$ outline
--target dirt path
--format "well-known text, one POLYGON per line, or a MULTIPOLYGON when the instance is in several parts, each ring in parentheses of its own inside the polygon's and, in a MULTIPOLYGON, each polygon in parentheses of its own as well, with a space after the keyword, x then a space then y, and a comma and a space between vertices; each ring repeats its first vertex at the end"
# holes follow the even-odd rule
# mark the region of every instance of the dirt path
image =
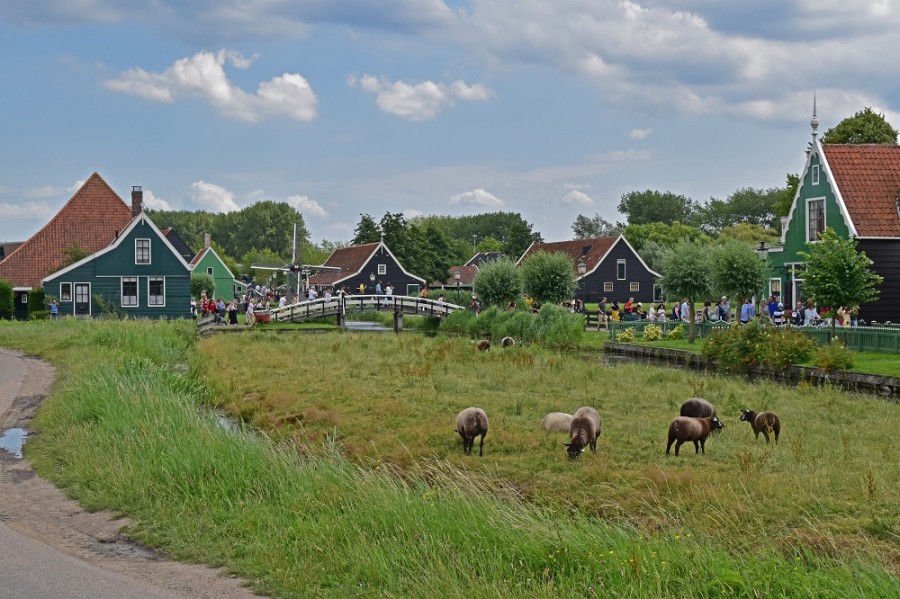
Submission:
MULTIPOLYGON (((120 574, 135 582, 135 592, 122 596, 139 596, 141 589, 154 588, 154 596, 217 599, 256 597, 241 586, 241 580, 205 566, 184 564, 166 560, 154 551, 131 541, 119 532, 129 521, 115 518, 108 512, 88 513, 49 482, 37 476, 27 460, 17 458, 11 453, 0 449, 0 528, 7 527, 14 530, 16 539, 26 537, 91 565, 85 578, 91 578, 90 570, 97 567, 120 574)), ((49 391, 55 372, 48 363, 0 348, 0 434, 11 428, 28 428, 35 411, 49 391)))

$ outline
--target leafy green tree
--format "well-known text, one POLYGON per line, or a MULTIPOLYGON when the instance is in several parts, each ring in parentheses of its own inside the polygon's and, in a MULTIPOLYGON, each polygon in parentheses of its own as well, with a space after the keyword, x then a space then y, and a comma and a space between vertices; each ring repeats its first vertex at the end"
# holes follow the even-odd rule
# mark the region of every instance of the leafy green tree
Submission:
POLYGON ((574 239, 588 239, 610 237, 615 237, 619 235, 624 227, 620 224, 613 224, 597 214, 590 218, 579 214, 572 225, 572 229, 574 234, 574 239))
POLYGON ((498 260, 486 262, 480 267, 474 282, 474 290, 484 303, 488 305, 503 308, 522 297, 523 283, 523 273, 512 259, 505 258, 498 260))
POLYGON ((476 252, 502 252, 504 245, 502 242, 491 236, 478 240, 476 248, 476 252))
MULTIPOLYGON (((427 259, 420 274, 428 282, 438 280, 446 283, 449 275, 449 269, 455 262, 452 242, 443 230, 434 225, 428 225, 423 232, 425 255, 427 259)), ((414 226, 417 231, 420 227, 414 226)))
POLYGON ((829 307, 832 318, 832 336, 834 336, 835 322, 834 316, 840 307, 851 308, 877 299, 879 295, 876 286, 883 282, 883 278, 869 269, 873 263, 864 252, 857 252, 855 239, 840 239, 832 228, 828 228, 820 235, 819 242, 807 244, 808 252, 797 253, 805 260, 804 291, 819 307, 829 307))
POLYGON ((767 264, 759 258, 753 246, 749 243, 737 240, 730 240, 714 249, 711 255, 711 277, 714 290, 729 297, 741 300, 755 296, 762 297, 761 293, 765 286, 768 270, 767 264))
POLYGON ((191 295, 198 300, 201 296, 201 292, 206 291, 207 293, 207 297, 213 297, 215 288, 214 279, 212 276, 206 273, 194 271, 191 275, 190 288, 191 286, 191 295))
POLYGON ((778 232, 774 229, 766 228, 761 225, 748 223, 738 223, 738 224, 724 228, 720 231, 716 241, 721 244, 731 240, 736 240, 745 242, 756 246, 760 241, 764 241, 769 245, 774 245, 779 238, 778 232))
POLYGON ((713 198, 703 206, 698 209, 696 216, 698 222, 704 231, 715 234, 725 228, 734 226, 740 223, 747 223, 767 227, 772 226, 775 218, 775 206, 784 190, 777 188, 773 188, 765 190, 746 187, 735 191, 724 201, 713 198))
POLYGON ((710 270, 710 254, 708 245, 696 241, 684 240, 665 251, 660 265, 662 277, 658 281, 667 297, 679 301, 686 297, 689 307, 689 343, 693 343, 696 336, 695 302, 712 296, 713 285, 710 270))
POLYGON ((286 276, 284 272, 264 269, 253 269, 251 265, 264 266, 278 268, 284 267, 288 263, 286 259, 280 255, 268 249, 260 250, 253 248, 241 257, 242 273, 249 275, 251 280, 256 284, 277 285, 285 284, 286 276))
POLYGON ((773 207, 774 216, 779 218, 788 216, 792 204, 798 188, 800 179, 799 174, 794 174, 788 173, 786 176, 786 186, 782 188, 778 198, 773 207))
POLYGON ((217 253, 227 267, 237 279, 242 273, 241 267, 237 260, 228 254, 224 247, 219 244, 214 240, 211 240, 211 248, 217 253))
POLYGON ((506 231, 503 251, 507 256, 519 258, 533 243, 538 243, 542 241, 540 234, 534 232, 530 224, 520 218, 519 220, 513 221, 506 231))
POLYGON ((540 234, 534 231, 532 226, 517 213, 496 212, 462 216, 433 215, 416 217, 413 222, 420 226, 434 225, 444 230, 451 240, 468 244, 468 249, 458 262, 463 263, 469 259, 476 250, 477 241, 491 237, 498 240, 503 244, 502 251, 511 257, 517 258, 522 255, 532 242, 543 242, 540 234))
POLYGON ((651 270, 658 272, 661 266, 662 257, 667 248, 654 241, 646 241, 639 253, 641 258, 651 270))
POLYGON ((526 258, 521 267, 523 278, 524 291, 537 302, 557 304, 571 300, 576 290, 576 275, 571 257, 565 253, 559 252, 551 253, 543 251, 537 251, 526 258))
POLYGON ((242 256, 254 248, 267 249, 282 256, 291 256, 293 251, 293 224, 298 223, 298 243, 308 243, 309 234, 301 214, 294 208, 286 203, 270 201, 262 201, 235 212, 219 215, 211 232, 213 237, 225 250, 230 256, 242 256))
POLYGON ((889 124, 883 114, 875 113, 871 107, 867 107, 852 116, 843 120, 836 126, 826 131, 822 137, 822 142, 830 144, 874 144, 897 145, 898 131, 889 124))
POLYGON ((79 261, 90 255, 90 252, 80 247, 77 243, 73 243, 72 245, 62 251, 66 255, 66 259, 60 268, 63 268, 79 261))
POLYGON ((706 243, 710 238, 698 228, 678 222, 668 225, 660 222, 644 224, 630 224, 625 227, 623 234, 637 252, 641 253, 646 242, 652 241, 666 248, 671 247, 682 241, 688 240, 706 243))
POLYGON ((664 223, 670 225, 676 222, 692 222, 698 207, 694 201, 682 195, 672 193, 648 190, 641 192, 635 191, 624 194, 617 208, 620 213, 626 216, 629 225, 635 224, 664 223))
POLYGON ((370 243, 374 243, 380 241, 381 235, 381 231, 378 225, 370 215, 365 213, 360 215, 361 218, 354 231, 354 237, 351 243, 354 245, 358 245, 370 243))
POLYGON ((13 287, 11 283, 5 280, 0 280, 0 318, 7 319, 12 316, 14 309, 14 296, 13 287))

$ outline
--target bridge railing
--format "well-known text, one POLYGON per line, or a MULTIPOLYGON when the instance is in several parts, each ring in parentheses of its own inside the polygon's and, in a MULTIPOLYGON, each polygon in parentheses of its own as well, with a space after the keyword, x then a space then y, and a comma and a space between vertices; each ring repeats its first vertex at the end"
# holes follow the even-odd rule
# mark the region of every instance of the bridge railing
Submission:
POLYGON ((397 312, 442 318, 453 312, 464 308, 455 304, 426 298, 389 295, 345 295, 298 302, 280 309, 276 308, 271 310, 271 322, 287 322, 340 314, 380 311, 397 312))

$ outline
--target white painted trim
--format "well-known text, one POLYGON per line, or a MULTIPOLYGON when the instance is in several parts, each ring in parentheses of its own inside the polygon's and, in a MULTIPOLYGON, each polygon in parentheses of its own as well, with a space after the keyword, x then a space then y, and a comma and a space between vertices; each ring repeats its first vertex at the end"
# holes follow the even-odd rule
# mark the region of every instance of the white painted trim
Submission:
POLYGON ((521 264, 525 256, 527 256, 532 248, 536 245, 536 242, 531 242, 531 243, 522 255, 516 262, 516 266, 521 266, 521 264))
POLYGON ((145 278, 147 278, 147 308, 166 308, 166 301, 167 297, 166 292, 166 276, 161 276, 149 275, 145 278), (150 301, 151 296, 150 291, 150 285, 151 279, 158 279, 162 280, 163 287, 162 290, 162 304, 152 304, 150 301))
POLYGON ((849 234, 852 238, 857 235, 857 230, 853 222, 848 210, 842 194, 838 186, 831 169, 824 151, 818 139, 816 143, 822 151, 821 165, 824 167, 826 176, 834 194, 845 223, 848 228, 849 234))
POLYGON ((77 282, 73 282, 73 293, 72 312, 73 316, 77 316, 76 310, 77 308, 77 301, 76 288, 80 285, 85 285, 88 289, 88 299, 87 303, 88 307, 88 312, 87 316, 92 316, 93 310, 92 285, 90 282, 77 282))
POLYGON ((59 299, 60 303, 67 303, 74 302, 74 292, 72 282, 60 282, 59 289, 59 299), (63 299, 63 295, 62 290, 63 285, 69 285, 69 299, 67 300, 63 299))
POLYGON ((617 259, 616 266, 616 281, 627 281, 627 259, 623 258, 621 259, 617 259), (619 276, 619 266, 620 264, 625 267, 624 269, 623 276, 619 276))
POLYGON ((821 169, 820 165, 811 165, 811 185, 820 185, 820 173, 821 169))
MULTIPOLYGON (((420 282, 425 286, 426 280, 408 272, 390 250, 383 242, 378 242, 365 260, 359 270, 349 274, 330 283, 331 286, 336 286, 363 273, 377 252, 378 248, 383 248, 394 261, 404 274, 420 282)), ((330 258, 339 250, 335 250, 330 258)))
POLYGON ((139 298, 140 276, 120 276, 120 307, 128 309, 133 308, 139 308, 140 306, 139 298), (126 279, 134 279, 135 285, 135 304, 124 304, 124 283, 126 279))
POLYGON ((805 208, 806 212, 805 225, 806 223, 805 232, 805 238, 807 243, 818 243, 818 239, 809 239, 810 223, 810 212, 809 207, 811 202, 822 202, 822 211, 823 233, 827 228, 827 200, 825 196, 820 196, 818 197, 808 198, 805 200, 806 204, 805 208))
POLYGON ((134 264, 142 266, 152 265, 152 240, 149 238, 135 238, 134 264), (138 243, 142 241, 147 241, 147 251, 148 257, 146 262, 138 262, 138 243))

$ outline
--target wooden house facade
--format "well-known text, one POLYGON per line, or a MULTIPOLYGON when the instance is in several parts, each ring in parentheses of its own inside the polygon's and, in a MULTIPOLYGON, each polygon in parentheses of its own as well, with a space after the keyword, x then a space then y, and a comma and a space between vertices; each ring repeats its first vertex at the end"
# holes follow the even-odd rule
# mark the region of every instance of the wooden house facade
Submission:
POLYGON ((247 286, 244 282, 235 278, 233 274, 216 251, 212 248, 210 234, 204 234, 204 248, 194 256, 190 263, 191 268, 193 272, 209 274, 214 280, 214 288, 208 291, 208 297, 222 298, 228 300, 239 297, 246 292, 247 286))
POLYGON ((383 242, 377 242, 336 249, 323 266, 338 268, 337 271, 320 272, 309 276, 308 285, 320 288, 344 289, 347 293, 358 294, 362 285, 366 294, 374 294, 379 283, 383 293, 388 284, 392 286, 394 295, 417 295, 426 284, 426 280, 407 271, 383 242))

